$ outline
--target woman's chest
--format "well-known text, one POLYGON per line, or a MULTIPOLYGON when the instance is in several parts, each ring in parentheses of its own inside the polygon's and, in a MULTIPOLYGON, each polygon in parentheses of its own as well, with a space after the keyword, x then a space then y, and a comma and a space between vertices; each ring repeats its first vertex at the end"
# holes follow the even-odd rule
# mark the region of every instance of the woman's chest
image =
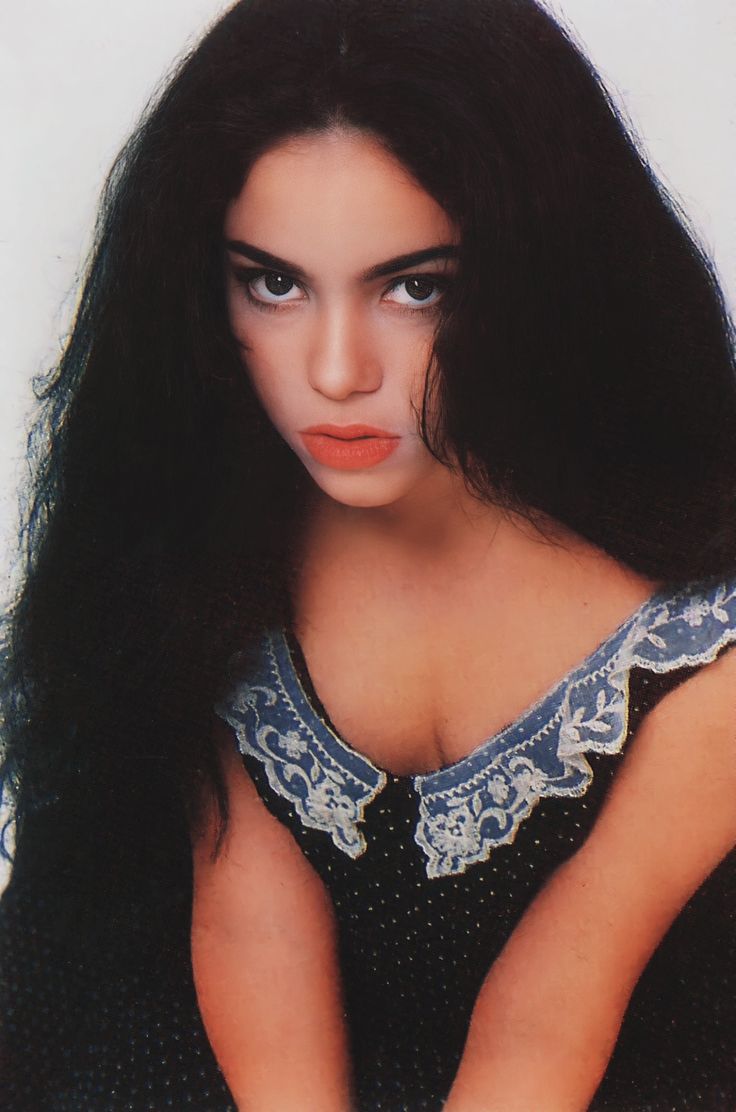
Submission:
POLYGON ((511 611, 509 607, 478 604, 470 606, 437 605, 414 609, 375 606, 364 608, 358 600, 349 608, 329 608, 312 616, 303 613, 295 628, 298 662, 305 680, 337 734, 376 765, 400 775, 429 772, 461 760, 516 719, 552 687, 610 632, 603 615, 581 622, 581 612, 548 604, 511 611))
POLYGON ((300 569, 292 596, 292 631, 300 648, 307 681, 338 736, 381 768, 400 774, 425 773, 458 762, 517 719, 586 658, 652 594, 653 585, 574 537, 559 545, 541 543, 539 536, 503 519, 492 531, 480 529, 458 546, 402 549, 398 542, 328 528, 308 534, 300 554, 300 569))

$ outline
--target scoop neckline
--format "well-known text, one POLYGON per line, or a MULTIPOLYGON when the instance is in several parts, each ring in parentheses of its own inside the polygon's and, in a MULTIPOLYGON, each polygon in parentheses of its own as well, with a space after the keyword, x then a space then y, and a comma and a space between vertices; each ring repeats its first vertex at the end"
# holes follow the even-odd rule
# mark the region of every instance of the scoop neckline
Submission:
POLYGON ((287 665, 289 682, 296 686, 312 721, 304 723, 311 728, 316 726, 326 729, 340 749, 350 758, 362 762, 384 779, 399 783, 430 784, 449 775, 457 775, 464 767, 472 768, 487 751, 500 744, 506 735, 519 729, 539 712, 548 703, 552 703, 560 690, 565 688, 581 675, 593 672, 613 656, 612 647, 647 611, 675 598, 686 589, 682 587, 673 590, 663 587, 654 592, 633 611, 586 656, 556 681, 533 703, 529 705, 517 716, 462 757, 427 772, 397 773, 378 764, 347 741, 336 728, 319 696, 310 673, 303 650, 291 623, 279 627, 277 632, 283 647, 283 659, 287 665))

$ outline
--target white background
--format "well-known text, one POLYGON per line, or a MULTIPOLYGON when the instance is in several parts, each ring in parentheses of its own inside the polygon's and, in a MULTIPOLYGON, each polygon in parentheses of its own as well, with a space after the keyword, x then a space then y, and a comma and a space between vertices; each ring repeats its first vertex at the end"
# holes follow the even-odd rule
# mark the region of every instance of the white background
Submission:
MULTIPOLYGON (((89 244, 97 197, 109 164, 173 60, 229 5, 215 0, 42 0, 26 5, 5 0, 0 17, 0 125, 2 132, 0 187, 0 476, 0 599, 10 591, 10 556, 17 523, 16 488, 24 466, 25 432, 32 404, 31 378, 54 363, 73 313, 79 268, 89 244)), ((549 0, 553 11, 572 27, 642 139, 659 174, 681 202, 715 260, 732 307, 736 302, 736 9, 733 0, 549 0)))

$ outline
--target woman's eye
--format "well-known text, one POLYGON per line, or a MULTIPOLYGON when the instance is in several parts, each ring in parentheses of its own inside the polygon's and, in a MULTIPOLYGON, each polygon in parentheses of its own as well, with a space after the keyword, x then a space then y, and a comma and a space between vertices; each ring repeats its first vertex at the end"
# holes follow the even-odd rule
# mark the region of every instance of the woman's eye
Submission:
POLYGON ((419 308, 434 304, 441 297, 443 286, 435 276, 416 275, 399 279, 389 290, 387 299, 402 306, 419 308))
POLYGON ((302 299, 302 291, 295 281, 287 275, 268 271, 249 276, 248 281, 248 290, 254 299, 266 303, 271 304, 296 301, 302 299))

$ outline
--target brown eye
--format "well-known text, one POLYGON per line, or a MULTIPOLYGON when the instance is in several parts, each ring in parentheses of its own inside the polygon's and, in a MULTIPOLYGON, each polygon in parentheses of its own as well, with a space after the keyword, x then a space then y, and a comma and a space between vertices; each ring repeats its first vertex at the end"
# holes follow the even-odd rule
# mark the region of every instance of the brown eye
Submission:
POLYGON ((417 277, 406 279, 404 284, 407 291, 412 298, 419 301, 423 301, 428 299, 436 288, 436 283, 428 279, 417 277))
POLYGON ((304 299, 303 292, 294 279, 288 275, 279 272, 262 270, 249 269, 240 271, 240 280, 245 284, 248 295, 252 301, 271 307, 304 299))
POLYGON ((413 307, 420 308, 432 305, 438 301, 447 283, 435 274, 408 275, 397 279, 387 292, 386 298, 393 303, 409 309, 413 307))
POLYGON ((284 275, 276 273, 268 273, 263 276, 264 284, 269 293, 278 296, 282 296, 289 292, 294 286, 293 280, 284 275))

